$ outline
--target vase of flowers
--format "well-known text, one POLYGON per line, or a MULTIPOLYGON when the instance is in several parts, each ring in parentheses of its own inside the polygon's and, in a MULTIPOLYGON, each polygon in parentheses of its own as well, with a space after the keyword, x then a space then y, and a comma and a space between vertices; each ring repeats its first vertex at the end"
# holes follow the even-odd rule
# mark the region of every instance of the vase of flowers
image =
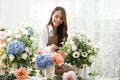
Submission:
POLYGON ((3 59, 2 57, 2 61, 9 69, 9 67, 13 67, 14 65, 14 64, 18 67, 16 68, 22 67, 26 67, 26 68, 31 66, 32 60, 33 56, 34 58, 34 53, 35 49, 34 46, 35 48, 33 41, 34 40, 33 37, 33 30, 31 26, 26 26, 24 29, 23 27, 15 31, 15 33, 8 37, 6 41, 7 41, 7 45, 6 45, 4 54, 2 55, 3 59))
POLYGON ((69 64, 75 67, 75 71, 80 77, 84 77, 85 79, 86 75, 86 71, 85 73, 86 69, 84 68, 87 68, 83 65, 89 66, 90 67, 92 63, 95 59, 97 55, 98 49, 98 47, 93 46, 90 39, 84 34, 74 33, 73 32, 72 36, 68 37, 68 39, 64 39, 62 43, 62 47, 60 47, 60 50, 64 51, 66 54, 64 61, 64 62, 69 64))
POLYGON ((59 65, 58 66, 62 65, 62 64, 64 60, 61 54, 60 54, 56 52, 52 53, 50 55, 45 53, 42 53, 36 57, 35 63, 38 68, 42 70, 44 70, 44 78, 45 80, 49 79, 53 79, 53 78, 55 75, 55 65, 59 65))

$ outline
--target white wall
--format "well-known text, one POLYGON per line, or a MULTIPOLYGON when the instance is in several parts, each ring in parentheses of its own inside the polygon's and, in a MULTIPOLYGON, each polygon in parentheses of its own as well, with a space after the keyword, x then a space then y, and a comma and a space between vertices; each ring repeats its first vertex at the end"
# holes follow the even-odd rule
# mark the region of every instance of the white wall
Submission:
POLYGON ((28 19, 28 0, 0 0, 1 4, 1 11, 0 9, 1 13, 0 11, 1 16, 0 14, 1 22, 1 24, 3 24, 7 26, 10 30, 13 30, 20 25, 26 23, 28 19))

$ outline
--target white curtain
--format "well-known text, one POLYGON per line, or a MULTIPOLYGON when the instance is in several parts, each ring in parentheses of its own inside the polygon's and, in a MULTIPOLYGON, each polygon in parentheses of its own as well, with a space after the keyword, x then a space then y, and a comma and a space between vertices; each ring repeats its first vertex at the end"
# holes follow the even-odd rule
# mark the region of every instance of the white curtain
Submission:
POLYGON ((118 77, 120 78, 120 35, 120 8, 119 10, 120 7, 119 2, 120 4, 120 0, 74 0, 43 0, 45 1, 39 0, 0 0, 0 24, 8 25, 9 29, 13 30, 18 26, 21 24, 33 24, 36 29, 36 32, 38 32, 39 28, 44 27, 49 19, 51 12, 56 6, 62 6, 66 9, 67 13, 67 17, 69 29, 69 34, 72 32, 83 32, 87 34, 92 40, 92 41, 100 47, 100 51, 99 51, 97 59, 92 66, 92 69, 97 71, 98 72, 99 72, 101 77, 118 77))

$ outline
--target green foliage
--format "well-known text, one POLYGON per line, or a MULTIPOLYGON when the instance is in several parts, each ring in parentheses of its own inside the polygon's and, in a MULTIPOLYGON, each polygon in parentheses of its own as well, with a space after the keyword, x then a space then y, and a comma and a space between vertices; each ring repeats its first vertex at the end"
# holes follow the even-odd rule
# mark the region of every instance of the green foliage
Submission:
POLYGON ((77 77, 77 80, 85 80, 81 77, 77 77))
POLYGON ((12 80, 16 79, 15 75, 11 73, 11 74, 0 75, 0 80, 12 80))
POLYGON ((91 76, 95 76, 99 74, 95 71, 92 71, 87 75, 91 76))

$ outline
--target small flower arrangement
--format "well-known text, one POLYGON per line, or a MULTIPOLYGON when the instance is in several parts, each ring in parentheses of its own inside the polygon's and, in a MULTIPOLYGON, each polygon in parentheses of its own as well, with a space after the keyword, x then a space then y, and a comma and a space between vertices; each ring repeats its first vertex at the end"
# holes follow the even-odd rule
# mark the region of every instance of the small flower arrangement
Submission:
POLYGON ((48 55, 44 53, 40 54, 36 57, 36 61, 35 62, 36 66, 40 69, 45 69, 51 65, 51 64, 61 66, 59 65, 63 65, 61 64, 65 61, 64 60, 61 54, 60 54, 56 52, 53 53, 49 55, 48 55))
POLYGON ((64 62, 68 63, 79 68, 83 68, 83 65, 86 64, 89 66, 91 66, 91 65, 93 61, 96 57, 97 56, 98 48, 95 47, 91 45, 91 43, 90 39, 88 39, 86 35, 83 34, 73 33, 73 35, 66 40, 65 38, 62 43, 63 46, 59 48, 61 49, 59 50, 65 51, 63 52, 67 53, 66 58, 65 56, 64 62))
POLYGON ((12 34, 7 40, 6 39, 7 43, 5 47, 5 51, 3 55, 2 56, 2 62, 8 67, 12 67, 14 63, 15 64, 17 65, 17 68, 22 67, 20 66, 27 67, 31 66, 32 60, 32 59, 34 56, 35 46, 32 44, 34 44, 33 41, 33 30, 31 26, 26 26, 28 27, 17 29, 19 30, 14 33, 16 34, 12 34))

